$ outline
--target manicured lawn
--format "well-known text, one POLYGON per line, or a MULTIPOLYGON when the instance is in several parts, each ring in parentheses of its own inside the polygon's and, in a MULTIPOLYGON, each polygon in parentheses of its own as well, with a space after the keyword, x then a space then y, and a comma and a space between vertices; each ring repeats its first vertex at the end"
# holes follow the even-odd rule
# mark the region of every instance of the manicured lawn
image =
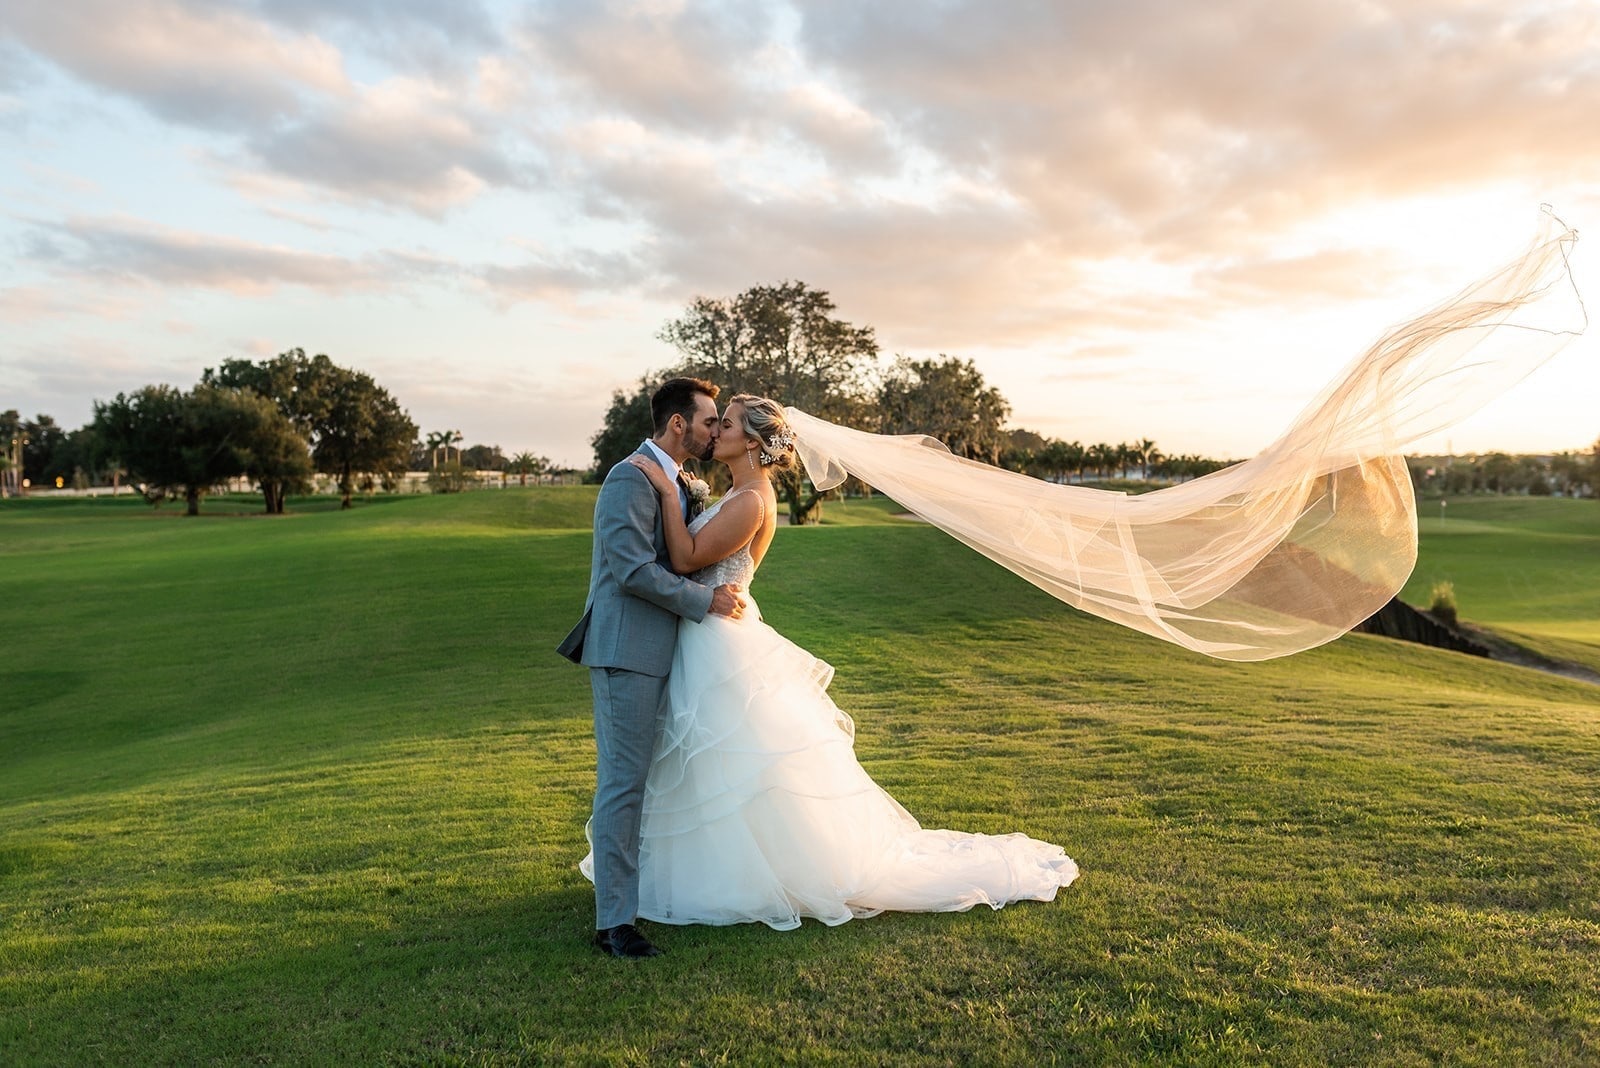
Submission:
POLYGON ((1600 500, 1471 497, 1448 499, 1442 520, 1438 499, 1419 502, 1421 544, 1418 566, 1401 596, 1426 607, 1434 583, 1449 580, 1454 586, 1461 619, 1488 627, 1536 651, 1600 671, 1600 500))
MULTIPOLYGON (((669 955, 637 965, 590 951, 591 891, 576 869, 594 772, 587 679, 552 650, 583 606, 593 489, 577 487, 369 501, 346 513, 306 500, 284 518, 156 513, 128 501, 0 503, 0 1064, 237 1062, 344 1063, 730 1062, 1567 1064, 1600 1060, 1600 697, 1594 686, 1360 635, 1290 659, 1248 666, 1209 661, 1070 611, 931 528, 890 519, 882 501, 829 505, 830 526, 783 529, 755 590, 770 622, 838 667, 835 696, 858 721, 858 751, 873 774, 927 825, 1030 834, 1066 845, 1085 875, 1054 902, 957 915, 889 915, 836 928, 652 928, 669 955)), ((1531 513, 1536 539, 1510 513, 1456 514, 1441 537, 1424 529, 1423 559, 1501 540, 1452 577, 1464 618, 1591 633, 1600 560, 1579 512, 1531 513), (1493 558, 1570 538, 1578 548, 1536 557, 1537 593, 1477 592, 1493 558)))

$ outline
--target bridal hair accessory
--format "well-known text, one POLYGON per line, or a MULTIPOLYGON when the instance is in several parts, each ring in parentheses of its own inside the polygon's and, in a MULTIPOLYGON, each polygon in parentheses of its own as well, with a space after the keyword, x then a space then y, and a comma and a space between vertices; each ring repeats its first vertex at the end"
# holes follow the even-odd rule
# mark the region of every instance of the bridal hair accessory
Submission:
POLYGON ((788 450, 794 446, 795 440, 791 430, 784 428, 771 435, 764 443, 760 451, 762 464, 769 465, 778 461, 788 450))
POLYGON ((698 478, 689 477, 686 482, 686 487, 689 497, 698 504, 703 506, 710 497, 710 488, 707 482, 698 478))
POLYGON ((1448 301, 1389 331, 1345 369, 1277 439, 1254 458, 1188 482, 1136 496, 1044 481, 954 456, 943 443, 924 435, 882 436, 830 423, 791 407, 785 410, 807 477, 822 492, 854 475, 907 509, 1071 606, 1194 651, 1224 660, 1257 661, 1291 654, 1332 641, 1374 614, 1402 589, 1417 560, 1417 515, 1404 449, 1463 418, 1509 389, 1586 328, 1588 322, 1566 258, 1578 235, 1545 209, 1544 228, 1526 252, 1448 301))

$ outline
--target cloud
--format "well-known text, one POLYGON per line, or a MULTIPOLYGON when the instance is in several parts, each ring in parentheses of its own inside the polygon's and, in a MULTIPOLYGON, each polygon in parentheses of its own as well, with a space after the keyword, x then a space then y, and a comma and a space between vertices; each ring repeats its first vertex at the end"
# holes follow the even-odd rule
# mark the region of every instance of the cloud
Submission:
POLYGON ((502 304, 531 300, 562 302, 589 294, 600 294, 637 289, 646 274, 646 267, 629 255, 578 251, 562 257, 545 257, 514 265, 485 265, 475 269, 474 274, 484 287, 502 304))
POLYGON ((563 81, 565 112, 557 137, 543 146, 589 216, 626 223, 640 233, 632 255, 643 270, 566 274, 563 284, 638 284, 652 298, 725 293, 792 276, 831 291, 896 344, 942 347, 1025 343, 1093 330, 1181 327, 1235 307, 1375 296, 1404 278, 1402 256, 1284 250, 1286 236, 1351 205, 1508 182, 1571 181, 1597 165, 1587 101, 1600 97, 1600 15, 1583 5, 1524 12, 1484 0, 1440 0, 1291 10, 1243 0, 1189 6, 1148 0, 1122 5, 866 5, 825 1, 796 7, 794 22, 663 3, 628 8, 558 3, 524 25, 523 46, 563 81), (1148 290, 1139 274, 1176 278, 1167 290, 1148 290))
POLYGON ((92 418, 91 400, 108 400, 117 393, 133 391, 147 384, 164 383, 186 388, 199 378, 199 369, 182 360, 165 357, 138 342, 72 331, 45 344, 23 345, 8 352, 8 373, 33 400, 35 410, 52 414, 63 427, 77 427, 92 418))
POLYGON ((101 291, 67 289, 60 286, 25 285, 0 288, 0 321, 16 326, 50 320, 77 320, 85 318, 124 319, 132 317, 138 309, 138 302, 127 296, 111 295, 101 291))
POLYGON ((413 364, 386 365, 380 361, 362 365, 397 396, 424 433, 447 427, 464 429, 467 444, 498 444, 509 454, 528 449, 564 465, 585 466, 592 461, 588 441, 602 422, 612 388, 618 383, 613 369, 623 361, 621 356, 584 362, 554 365, 549 361, 536 359, 487 371, 469 362, 451 368, 448 374, 413 364))
POLYGON ((181 230, 120 218, 77 218, 37 233, 40 251, 30 257, 44 265, 68 273, 167 286, 183 286, 219 289, 243 295, 262 295, 284 285, 296 285, 336 293, 390 288, 398 283, 397 276, 416 270, 415 264, 397 272, 394 262, 371 258, 359 260, 181 230))
POLYGON ((434 0, 253 0, 242 6, 260 13, 264 19, 300 31, 313 30, 337 34, 399 70, 423 69, 440 74, 460 70, 482 51, 496 49, 503 43, 500 31, 482 3, 472 0, 454 0, 450 3, 439 3, 434 0))
POLYGON ((884 122, 832 87, 818 80, 793 85, 782 94, 779 114, 801 143, 810 146, 833 168, 846 173, 891 173, 900 167, 895 147, 884 122))
POLYGON ((958 172, 988 171, 1056 234, 1091 256, 1137 241, 1170 255, 1224 243, 1246 248, 1262 230, 1282 227, 1344 199, 1454 186, 1509 175, 1568 176, 1580 168, 1572 149, 1600 83, 1592 57, 1600 40, 1600 14, 1584 4, 1541 14, 1487 1, 1289 7, 1239 0, 1185 5, 1145 1, 1118 5, 905 5, 807 4, 799 37, 814 69, 832 71, 863 109, 894 116, 906 136, 958 172))
POLYGON ((502 152, 490 124, 457 104, 450 94, 430 83, 394 78, 308 120, 251 137, 246 143, 249 158, 277 175, 354 200, 370 200, 406 207, 423 214, 438 216, 488 187, 519 184, 519 167, 502 152))
POLYGON ((354 233, 349 227, 342 226, 316 216, 271 204, 264 204, 262 210, 271 217, 300 226, 319 233, 331 233, 335 232, 354 233))
POLYGON ((1252 305, 1289 293, 1311 296, 1323 301, 1376 297, 1392 291, 1406 280, 1404 267, 1394 260, 1364 249, 1328 249, 1308 254, 1255 259, 1219 267, 1196 277, 1202 299, 1222 301, 1229 305, 1252 305))
POLYGON ((308 94, 345 93, 350 88, 337 49, 313 35, 282 33, 238 11, 168 0, 85 0, 71 4, 28 2, 9 5, 4 32, 39 55, 46 57, 89 84, 128 96, 165 120, 215 129, 234 130, 279 122, 302 112, 308 94))
POLYGON ((353 28, 360 39, 393 41, 423 26, 443 43, 459 37, 480 47, 498 40, 482 9, 417 3, 317 5, 265 2, 259 10, 171 0, 89 0, 82 5, 25 4, 7 26, 13 39, 90 85, 127 98, 165 121, 231 137, 234 150, 217 145, 209 153, 252 175, 275 174, 302 199, 326 195, 349 201, 381 203, 437 217, 489 187, 522 184, 524 165, 513 161, 500 144, 500 122, 478 101, 478 56, 440 65, 438 76, 393 76, 365 85, 349 78, 343 50, 316 30, 353 28))
POLYGON ((32 80, 34 62, 28 54, 14 43, 0 39, 0 94, 7 94, 21 89, 32 80))
MULTIPOLYGON (((844 319, 874 326, 889 351, 984 353, 999 365, 1027 350, 1054 367, 1142 335, 1185 343, 1209 330, 1283 322, 1313 302, 1379 303, 1449 258, 1435 230, 1409 248, 1405 205, 1508 203, 1578 189, 1600 169, 1590 101, 1600 98, 1600 14, 1588 0, 1509 6, 1498 0, 1378 0, 1357 5, 1273 5, 1262 1, 868 4, 821 0, 791 6, 549 0, 533 8, 420 0, 86 0, 70 5, 13 4, 0 31, 0 125, 22 113, 31 132, 69 126, 82 94, 30 92, 46 62, 169 123, 186 152, 208 220, 223 217, 206 182, 254 210, 235 232, 263 223, 258 212, 293 223, 269 244, 203 233, 181 214, 141 220, 108 213, 160 202, 81 157, 40 151, 41 163, 93 176, 103 188, 45 193, 49 177, 22 175, 13 207, 66 222, 21 221, 9 234, 25 266, 83 292, 107 279, 258 295, 291 287, 333 294, 464 288, 499 312, 522 302, 564 313, 649 337, 657 310, 792 278, 831 292, 844 319), (408 251, 419 228, 440 251, 408 251)), ((43 322, 68 306, 34 285, 0 294, 0 306, 43 322)), ((1463 210, 1463 230, 1477 230, 1486 211, 1463 210)))
POLYGON ((557 0, 540 6, 525 22, 522 38, 535 62, 570 79, 587 107, 625 114, 652 125, 668 125, 700 137, 717 136, 752 117, 746 103, 750 93, 752 57, 767 43, 772 30, 769 11, 760 5, 693 6, 667 3, 595 3, 590 0, 557 0))

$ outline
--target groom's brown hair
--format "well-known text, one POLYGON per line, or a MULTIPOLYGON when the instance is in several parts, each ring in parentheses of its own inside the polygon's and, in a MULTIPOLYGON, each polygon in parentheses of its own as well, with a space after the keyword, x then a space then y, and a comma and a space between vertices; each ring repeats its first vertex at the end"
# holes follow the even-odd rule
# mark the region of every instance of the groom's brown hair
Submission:
POLYGON ((651 409, 653 433, 658 435, 665 430, 672 415, 682 415, 687 421, 694 412, 695 396, 703 394, 715 401, 720 391, 718 386, 702 379, 687 377, 677 377, 664 382, 651 397, 651 409))

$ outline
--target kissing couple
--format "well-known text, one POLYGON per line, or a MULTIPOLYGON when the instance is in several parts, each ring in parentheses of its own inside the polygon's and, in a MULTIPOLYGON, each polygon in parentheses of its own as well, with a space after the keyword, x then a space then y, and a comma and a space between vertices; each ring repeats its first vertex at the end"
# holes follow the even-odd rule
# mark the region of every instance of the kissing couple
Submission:
POLYGON ((591 575, 584 615, 557 651, 590 669, 597 757, 597 786, 587 834, 592 851, 579 865, 596 889, 596 947, 617 957, 652 957, 662 952, 637 929, 638 918, 678 925, 762 922, 779 931, 797 928, 805 916, 833 925, 887 911, 962 911, 980 903, 996 908, 1020 899, 1050 900, 1079 875, 1063 848, 1017 834, 995 836, 926 829, 867 775, 853 752, 854 723, 826 694, 834 669, 767 626, 748 588, 774 540, 777 508, 773 477, 796 466, 796 438, 779 403, 739 393, 718 413, 719 387, 701 379, 673 378, 651 396, 652 436, 608 473, 596 500, 591 575), (724 463, 733 479, 730 490, 707 509, 705 482, 688 479, 680 466, 689 458, 724 463))

